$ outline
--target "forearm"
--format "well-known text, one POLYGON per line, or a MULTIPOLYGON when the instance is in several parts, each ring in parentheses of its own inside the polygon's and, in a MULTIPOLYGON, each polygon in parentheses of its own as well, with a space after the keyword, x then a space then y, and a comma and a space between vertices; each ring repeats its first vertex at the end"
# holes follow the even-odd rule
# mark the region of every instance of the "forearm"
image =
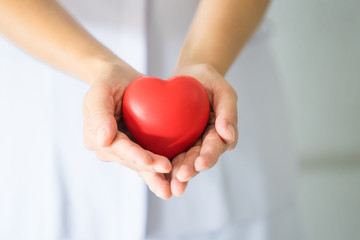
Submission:
POLYGON ((220 73, 224 75, 227 71, 241 50, 253 33, 258 25, 261 21, 270 0, 202 0, 199 5, 198 9, 194 18, 178 60, 177 69, 185 67, 188 65, 199 64, 208 64, 214 67, 220 73))
POLYGON ((93 37, 77 22, 54 0, 0 0, 0 33, 18 45, 31 54, 49 64, 61 70, 77 77, 91 83, 96 77, 107 62, 117 62, 121 61, 116 56, 93 37))

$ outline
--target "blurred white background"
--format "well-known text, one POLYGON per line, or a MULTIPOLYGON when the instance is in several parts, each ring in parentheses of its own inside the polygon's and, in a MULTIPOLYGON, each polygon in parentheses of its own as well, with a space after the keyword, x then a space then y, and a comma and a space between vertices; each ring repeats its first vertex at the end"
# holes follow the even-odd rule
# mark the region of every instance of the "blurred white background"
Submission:
POLYGON ((268 15, 274 26, 271 42, 272 48, 286 93, 297 151, 300 160, 299 199, 301 214, 306 240, 355 240, 360 239, 360 109, 360 0, 304 0, 300 1, 278 0, 272 2, 268 15))

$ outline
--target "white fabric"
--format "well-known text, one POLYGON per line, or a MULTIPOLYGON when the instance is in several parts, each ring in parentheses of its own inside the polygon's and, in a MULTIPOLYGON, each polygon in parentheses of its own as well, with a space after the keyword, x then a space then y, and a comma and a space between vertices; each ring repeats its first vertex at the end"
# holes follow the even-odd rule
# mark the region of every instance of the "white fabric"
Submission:
MULTIPOLYGON (((124 239, 129 240, 152 239, 208 239, 233 240, 298 239, 294 194, 295 164, 286 123, 286 114, 279 84, 266 41, 269 34, 265 23, 242 53, 227 76, 239 94, 239 145, 237 149, 224 155, 214 168, 201 174, 191 181, 184 196, 165 201, 159 199, 149 192, 143 182, 134 172, 115 163, 101 163, 94 154, 84 148, 82 138, 82 102, 88 86, 80 81, 61 73, 41 63, 17 49, 0 37, 0 239, 87 239, 124 239)), ((192 0, 102 0, 61 0, 62 4, 98 39, 139 71, 164 78, 170 75, 197 2, 192 0)))

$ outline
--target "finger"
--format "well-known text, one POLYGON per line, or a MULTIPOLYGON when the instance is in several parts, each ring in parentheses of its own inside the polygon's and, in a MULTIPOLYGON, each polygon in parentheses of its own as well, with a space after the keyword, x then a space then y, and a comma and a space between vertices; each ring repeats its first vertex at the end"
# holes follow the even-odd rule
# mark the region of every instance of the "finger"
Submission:
POLYGON ((170 185, 172 194, 178 197, 182 195, 184 192, 186 187, 186 183, 180 182, 177 178, 177 173, 179 169, 179 167, 185 158, 186 154, 187 153, 183 152, 175 157, 172 161, 173 167, 173 169, 171 173, 171 180, 170 185))
POLYGON ((134 162, 132 161, 128 161, 125 159, 123 159, 109 152, 103 150, 100 150, 96 151, 96 157, 100 160, 104 162, 115 162, 119 163, 124 166, 138 172, 139 171, 144 171, 153 172, 157 172, 151 167, 153 166, 141 166, 141 167, 134 162))
POLYGON ((176 175, 172 175, 170 186, 171 188, 171 192, 174 196, 179 197, 184 193, 188 183, 186 182, 181 182, 174 176, 176 175))
POLYGON ((194 147, 190 148, 183 158, 176 161, 173 167, 173 170, 176 174, 176 178, 181 182, 187 182, 192 178, 197 175, 198 172, 196 171, 195 166, 195 162, 196 158, 200 155, 201 146, 192 146, 194 147))
POLYGON ((164 174, 160 173, 143 172, 139 171, 141 172, 138 172, 140 177, 142 177, 148 186, 151 191, 157 196, 165 200, 169 199, 172 195, 170 187, 170 184, 168 180, 164 174))
POLYGON ((215 126, 216 130, 221 137, 225 142, 229 144, 228 147, 232 149, 236 146, 238 133, 237 122, 238 124, 237 101, 237 95, 235 91, 229 84, 226 85, 219 88, 214 91, 214 104, 213 109, 215 113, 215 126))
POLYGON ((104 151, 96 151, 95 154, 96 152, 96 157, 100 160, 104 162, 117 162, 119 161, 118 157, 108 152, 104 151))
POLYGON ((93 85, 86 95, 84 102, 84 135, 85 145, 91 149, 109 146, 112 142, 116 135, 117 131, 117 124, 116 120, 114 116, 115 106, 114 102, 112 89, 104 83, 98 83, 93 85))
MULTIPOLYGON (((142 177, 154 193, 165 199, 169 198, 169 182, 167 179, 164 175, 164 174, 148 172, 144 171, 136 171, 138 172, 140 177, 142 177)), ((129 162, 121 160, 116 156, 108 152, 102 151, 97 151, 96 154, 99 159, 106 162, 119 162, 125 166, 127 167, 135 170, 134 165, 129 162)), ((171 198, 171 193, 170 196, 171 198)))
POLYGON ((153 153, 147 150, 146 151, 151 156, 152 160, 152 167, 156 172, 163 173, 169 173, 172 169, 172 165, 169 159, 163 156, 156 154, 153 153))
POLYGON ((96 157, 100 160, 104 162, 116 162, 121 164, 126 167, 136 171, 138 171, 137 167, 133 162, 127 161, 125 161, 117 156, 109 152, 103 150, 99 150, 97 151, 96 152, 96 157))
POLYGON ((197 143, 186 152, 179 155, 173 159, 173 170, 171 174, 171 191, 175 196, 180 197, 184 193, 187 186, 189 180, 199 173, 195 170, 195 165, 194 163, 200 153, 201 145, 201 141, 197 141, 197 143))
POLYGON ((217 163, 218 159, 222 153, 226 150, 226 144, 219 135, 215 129, 214 126, 210 126, 206 131, 203 138, 203 143, 200 151, 200 155, 195 161, 195 167, 196 171, 203 171, 212 167, 217 163))
POLYGON ((170 161, 165 157, 151 153, 150 151, 145 150, 140 146, 129 139, 125 134, 120 132, 119 131, 110 147, 103 149, 108 151, 122 159, 133 162, 134 164, 138 166, 138 169, 148 170, 150 166, 154 171, 165 173, 170 172, 172 167, 170 161))

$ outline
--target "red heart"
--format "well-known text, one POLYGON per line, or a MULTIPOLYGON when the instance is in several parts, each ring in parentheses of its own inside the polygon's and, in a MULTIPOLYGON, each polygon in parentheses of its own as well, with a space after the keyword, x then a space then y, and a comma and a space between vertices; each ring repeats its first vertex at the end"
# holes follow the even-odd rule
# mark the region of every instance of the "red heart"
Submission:
POLYGON ((122 113, 125 124, 136 142, 144 148, 157 154, 165 156, 170 159, 189 148, 201 135, 207 124, 209 115, 210 107, 208 96, 206 91, 202 84, 194 78, 187 76, 179 76, 164 80, 158 78, 147 76, 143 76, 133 81, 127 88, 124 94, 122 108, 122 113))

